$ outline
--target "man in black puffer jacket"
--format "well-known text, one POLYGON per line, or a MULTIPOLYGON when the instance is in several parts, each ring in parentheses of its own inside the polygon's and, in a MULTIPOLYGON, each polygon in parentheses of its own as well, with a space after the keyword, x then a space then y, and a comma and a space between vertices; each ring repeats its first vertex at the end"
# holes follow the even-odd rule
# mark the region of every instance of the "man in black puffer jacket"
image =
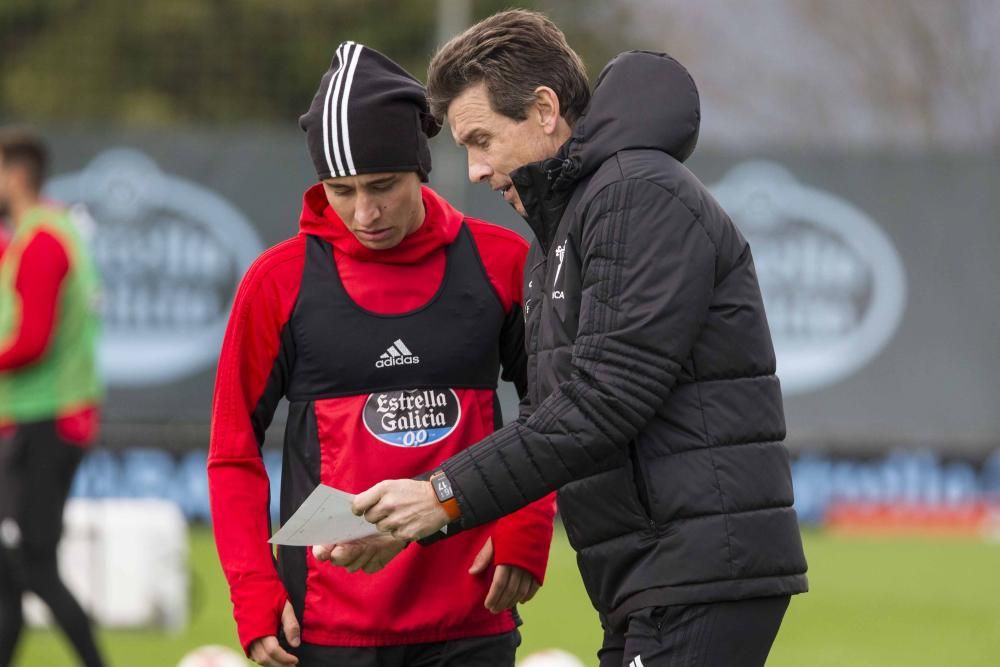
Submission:
POLYGON ((750 249, 745 239, 698 179, 682 165, 696 145, 700 114, 697 90, 688 72, 668 55, 640 52, 623 53, 605 67, 590 98, 582 65, 556 26, 538 13, 511 10, 488 18, 446 44, 431 63, 428 85, 433 111, 446 116, 456 140, 468 150, 470 179, 488 183, 526 218, 537 237, 527 261, 525 303, 530 387, 518 420, 443 463, 428 482, 386 481, 357 497, 354 509, 384 530, 411 540, 435 533, 458 512, 446 533, 491 521, 559 488, 559 507, 587 589, 606 631, 601 665, 763 665, 791 595, 807 591, 806 566, 793 501, 781 395, 774 354, 750 249))

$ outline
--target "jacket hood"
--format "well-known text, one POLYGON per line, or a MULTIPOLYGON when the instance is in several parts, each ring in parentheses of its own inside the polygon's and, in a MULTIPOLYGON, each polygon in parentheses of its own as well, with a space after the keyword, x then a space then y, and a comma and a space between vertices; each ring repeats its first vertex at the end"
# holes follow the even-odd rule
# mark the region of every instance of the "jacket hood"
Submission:
POLYGON ((511 177, 528 214, 528 222, 545 248, 576 183, 599 168, 607 159, 620 151, 631 149, 650 149, 663 151, 682 163, 691 155, 697 142, 700 124, 700 104, 697 88, 687 69, 667 54, 642 51, 630 51, 618 55, 606 65, 599 76, 589 105, 574 127, 571 136, 554 157, 524 166, 512 172, 511 177))
POLYGON ((630 149, 651 149, 663 151, 682 163, 692 154, 697 142, 700 125, 700 103, 697 87, 686 68, 667 54, 642 51, 630 51, 618 55, 607 64, 598 77, 590 103, 574 128, 570 138, 553 158, 522 167, 542 171, 555 190, 564 189, 580 178, 593 172, 606 160, 619 151, 630 149))
POLYGON ((619 55, 607 64, 599 76, 588 109, 577 123, 571 138, 564 147, 565 156, 580 161, 580 174, 589 174, 614 153, 628 149, 658 149, 683 162, 692 154, 697 141, 700 124, 700 104, 697 88, 687 69, 667 54, 638 51, 630 51, 619 55))
POLYGON ((410 234, 396 247, 385 250, 371 250, 362 245, 345 225, 327 201, 322 182, 309 188, 304 194, 299 229, 300 233, 318 236, 329 242, 338 250, 358 260, 395 264, 407 264, 420 262, 436 250, 453 242, 459 231, 465 216, 427 186, 422 186, 422 197, 425 209, 424 221, 418 229, 410 234))

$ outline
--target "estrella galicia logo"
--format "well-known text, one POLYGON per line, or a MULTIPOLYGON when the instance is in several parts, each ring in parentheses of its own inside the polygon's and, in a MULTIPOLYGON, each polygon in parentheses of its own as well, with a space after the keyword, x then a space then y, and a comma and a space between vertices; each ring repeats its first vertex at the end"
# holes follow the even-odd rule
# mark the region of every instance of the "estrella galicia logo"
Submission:
POLYGON ((146 155, 134 149, 118 148, 103 152, 79 172, 53 178, 45 192, 53 198, 72 206, 78 226, 88 227, 86 235, 101 278, 103 329, 99 351, 102 370, 110 384, 120 386, 156 385, 176 380, 211 366, 217 355, 240 278, 262 248, 253 226, 239 210, 216 193, 198 184, 164 172, 146 155))
POLYGON ((423 447, 441 441, 454 431, 461 419, 461 405, 455 392, 450 389, 412 389, 410 390, 380 392, 369 395, 363 410, 363 421, 370 434, 382 442, 399 447, 423 447))
POLYGON ((772 162, 752 162, 736 167, 711 189, 750 243, 776 353, 778 373, 786 394, 798 394, 834 384, 866 366, 891 340, 903 316, 906 299, 906 281, 902 262, 890 239, 873 219, 844 199, 801 183, 787 170, 772 162))

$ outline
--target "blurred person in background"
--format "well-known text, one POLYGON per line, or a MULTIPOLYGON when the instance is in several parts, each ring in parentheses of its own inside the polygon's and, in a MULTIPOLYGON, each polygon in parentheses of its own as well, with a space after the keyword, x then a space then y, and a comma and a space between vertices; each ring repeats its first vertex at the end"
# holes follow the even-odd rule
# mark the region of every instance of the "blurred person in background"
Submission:
POLYGON ((489 17, 447 43, 430 62, 428 84, 433 114, 446 117, 456 141, 467 150, 470 181, 486 183, 527 219, 536 236, 529 256, 526 295, 529 393, 518 420, 440 464, 433 479, 447 479, 460 516, 445 512, 433 485, 416 479, 384 482, 355 498, 355 509, 383 531, 404 539, 423 538, 448 525, 447 539, 457 539, 465 529, 493 521, 558 488, 561 514, 587 589, 606 631, 599 661, 605 666, 763 666, 792 595, 807 590, 806 566, 793 500, 782 400, 771 339, 748 243, 701 183, 683 164, 696 147, 700 116, 698 92, 688 71, 664 53, 624 52, 603 68, 592 94, 581 61, 556 25, 540 14, 513 10, 489 17))
POLYGON ((503 423, 496 391, 499 372, 523 394, 526 379, 521 280, 528 244, 514 232, 467 217, 423 184, 432 168, 428 141, 441 127, 429 113, 423 86, 389 58, 357 43, 340 45, 307 113, 299 119, 320 182, 305 192, 298 235, 264 252, 245 275, 235 301, 218 366, 208 470, 216 545, 231 591, 239 639, 248 656, 260 665, 513 665, 519 637, 515 604, 529 600, 543 581, 552 533, 554 500, 546 496, 510 516, 433 547, 410 546, 389 536, 315 549, 278 546, 276 562, 269 544, 269 485, 261 454, 265 431, 282 396, 290 401, 284 444, 280 515, 284 523, 320 482, 354 494, 385 478, 417 475, 490 433, 503 423))
POLYGON ((97 434, 102 387, 96 363, 99 279, 82 241, 65 210, 42 200, 40 194, 47 168, 47 151, 41 139, 26 129, 0 128, 0 219, 7 217, 11 227, 6 249, 0 255, 0 667, 11 664, 23 626, 21 599, 26 590, 35 593, 47 606, 84 666, 104 665, 87 616, 59 576, 56 550, 62 533, 63 510, 76 469, 97 434))

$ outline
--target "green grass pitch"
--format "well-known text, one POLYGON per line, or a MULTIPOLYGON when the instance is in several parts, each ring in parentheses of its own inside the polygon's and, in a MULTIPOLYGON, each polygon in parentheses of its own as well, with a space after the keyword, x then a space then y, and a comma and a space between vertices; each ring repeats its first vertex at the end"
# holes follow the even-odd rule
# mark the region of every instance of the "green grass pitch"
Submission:
MULTIPOLYGON (((968 541, 846 539, 808 531, 804 538, 810 565, 811 593, 794 598, 771 655, 768 667, 938 667, 942 665, 981 667, 1000 665, 1000 545, 968 541)), ((228 597, 208 528, 196 527, 191 530, 194 611, 187 631, 177 635, 144 631, 101 631, 101 641, 113 667, 174 667, 184 653, 204 643, 237 646, 228 597)), ((576 654, 589 666, 601 641, 600 627, 580 583, 572 553, 561 531, 557 531, 546 585, 521 612, 525 620, 521 654, 556 646, 576 654)), ((14 667, 71 667, 74 663, 60 636, 48 630, 27 632, 14 667)))

